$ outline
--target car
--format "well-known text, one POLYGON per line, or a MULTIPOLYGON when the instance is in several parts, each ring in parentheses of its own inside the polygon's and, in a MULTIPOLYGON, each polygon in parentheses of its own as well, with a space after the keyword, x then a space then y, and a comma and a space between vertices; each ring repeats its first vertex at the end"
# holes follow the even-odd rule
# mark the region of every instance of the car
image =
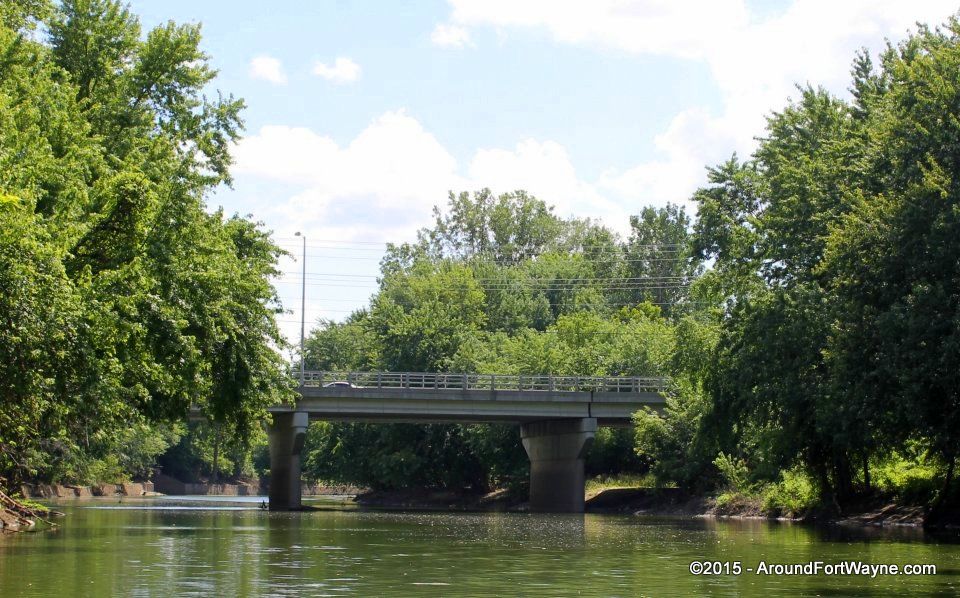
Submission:
POLYGON ((323 385, 324 388, 338 387, 349 388, 359 388, 351 383, 347 381, 334 381, 323 385))

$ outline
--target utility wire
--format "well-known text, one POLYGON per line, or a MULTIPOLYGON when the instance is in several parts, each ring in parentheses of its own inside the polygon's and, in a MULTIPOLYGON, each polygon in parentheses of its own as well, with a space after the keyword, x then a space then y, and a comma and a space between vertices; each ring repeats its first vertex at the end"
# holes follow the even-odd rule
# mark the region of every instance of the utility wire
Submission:
MULTIPOLYGON (((348 247, 352 245, 368 246, 373 245, 381 246, 385 248, 388 244, 392 244, 396 247, 403 246, 403 242, 399 243, 384 241, 347 241, 328 239, 310 239, 307 243, 307 247, 313 247, 321 245, 331 245, 348 247)), ((668 247, 685 247, 684 243, 666 243, 632 244, 628 241, 624 243, 613 243, 614 246, 641 247, 653 248, 668 247)), ((274 242, 278 245, 284 245, 300 247, 303 245, 297 243, 298 237, 277 237, 274 242), (285 242, 276 242, 281 239, 285 242)), ((600 248, 605 249, 609 248, 612 244, 577 244, 573 243, 572 246, 582 248, 600 248)), ((417 246, 417 242, 406 242, 412 246, 417 246)), ((548 250, 554 249, 547 247, 548 250)))
MULTIPOLYGON (((663 276, 608 276, 586 277, 580 276, 549 278, 533 278, 514 280, 499 278, 467 278, 475 282, 491 282, 496 284, 513 285, 517 283, 534 283, 547 282, 552 284, 559 283, 628 282, 683 280, 688 280, 692 277, 680 275, 665 275, 663 276)), ((364 279, 373 282, 382 277, 369 274, 338 274, 333 272, 325 274, 307 272, 306 280, 316 282, 365 282, 357 279, 364 279)), ((305 279, 299 276, 295 278, 287 278, 277 279, 287 282, 300 282, 305 279)))
MULTIPOLYGON (((690 284, 679 284, 675 285, 663 285, 655 286, 651 285, 591 286, 567 286, 563 287, 551 286, 527 287, 528 290, 551 292, 585 290, 592 289, 600 291, 631 290, 664 290, 688 288, 690 284)), ((325 283, 309 283, 305 285, 314 288, 350 288, 375 290, 380 288, 374 284, 367 285, 357 284, 325 283)), ((504 286, 498 287, 480 286, 481 290, 500 291, 517 290, 516 286, 504 286)), ((277 282, 276 284, 301 284, 299 283, 287 283, 277 282)))

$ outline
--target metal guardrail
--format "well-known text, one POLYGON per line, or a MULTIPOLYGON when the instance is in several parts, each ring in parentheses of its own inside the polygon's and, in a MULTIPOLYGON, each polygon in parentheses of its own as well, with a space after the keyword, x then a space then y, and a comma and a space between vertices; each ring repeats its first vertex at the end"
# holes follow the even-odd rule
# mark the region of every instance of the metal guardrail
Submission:
MULTIPOLYGON (((341 386, 347 388, 423 389, 476 390, 498 390, 528 392, 581 392, 588 391, 611 392, 661 392, 666 386, 666 378, 636 377, 601 377, 522 375, 411 372, 359 372, 305 371, 303 383, 305 387, 341 386)), ((298 379, 300 371, 293 373, 298 379)))

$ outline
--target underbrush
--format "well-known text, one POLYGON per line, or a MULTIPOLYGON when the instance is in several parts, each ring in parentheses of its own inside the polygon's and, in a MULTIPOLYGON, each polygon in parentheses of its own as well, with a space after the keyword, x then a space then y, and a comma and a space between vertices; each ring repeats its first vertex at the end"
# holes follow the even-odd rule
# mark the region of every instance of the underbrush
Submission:
POLYGON ((927 505, 934 501, 943 482, 942 475, 937 465, 922 456, 906 456, 895 453, 872 467, 872 483, 881 494, 901 504, 914 505, 927 505))
POLYGON ((798 517, 818 506, 819 502, 819 496, 813 483, 804 472, 797 470, 789 470, 781 473, 780 479, 776 482, 764 486, 761 491, 761 508, 764 514, 789 517, 798 517))
MULTIPOLYGON (((782 472, 776 482, 760 482, 750 481, 749 473, 743 461, 721 454, 714 462, 725 482, 723 489, 715 498, 717 509, 726 513, 756 510, 767 516, 801 517, 824 507, 815 483, 802 469, 796 468, 782 472)), ((861 488, 859 498, 863 505, 881 504, 885 501, 904 506, 928 506, 934 503, 942 490, 943 478, 942 467, 923 455, 911 456, 895 453, 871 465, 871 486, 869 492, 864 492, 865 486, 863 479, 856 479, 855 483, 861 488)))
POLYGON ((718 511, 727 513, 750 514, 759 514, 776 517, 799 517, 819 506, 819 497, 815 486, 805 472, 799 469, 786 470, 780 473, 779 479, 774 482, 749 482, 748 469, 743 461, 721 453, 714 462, 726 483, 725 490, 716 496, 715 504, 718 511))

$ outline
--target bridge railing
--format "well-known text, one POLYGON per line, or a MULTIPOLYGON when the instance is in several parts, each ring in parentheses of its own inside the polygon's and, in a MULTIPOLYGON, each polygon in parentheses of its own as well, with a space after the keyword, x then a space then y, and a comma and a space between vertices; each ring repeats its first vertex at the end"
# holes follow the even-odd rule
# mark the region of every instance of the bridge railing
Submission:
MULTIPOLYGON (((658 392, 664 389, 667 381, 663 378, 641 377, 601 377, 447 373, 407 372, 359 372, 337 371, 306 371, 304 375, 304 386, 313 387, 335 386, 362 388, 488 390, 547 392, 579 392, 588 391, 611 392, 658 392)), ((294 375, 299 378, 299 371, 294 375)))

